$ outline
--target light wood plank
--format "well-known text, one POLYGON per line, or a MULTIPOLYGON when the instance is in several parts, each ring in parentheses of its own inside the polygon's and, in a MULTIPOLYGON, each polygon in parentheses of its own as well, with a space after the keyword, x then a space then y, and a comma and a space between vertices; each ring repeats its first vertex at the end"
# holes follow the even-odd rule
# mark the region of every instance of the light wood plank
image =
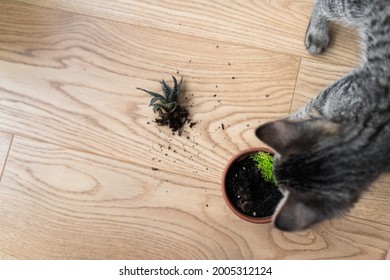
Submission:
POLYGON ((6 12, 0 19, 1 72, 0 79, 0 129, 21 135, 128 161, 137 162, 163 169, 169 169, 216 183, 220 182, 220 175, 227 160, 240 149, 261 144, 256 138, 253 131, 261 122, 286 116, 290 106, 299 63, 299 58, 233 45, 147 28, 118 23, 31 6, 12 4, 0 4, 0 8, 6 12), (191 129, 187 128, 182 137, 172 136, 169 129, 157 127, 153 121, 155 116, 148 106, 150 99, 147 94, 137 91, 136 86, 158 91, 160 78, 170 79, 170 74, 183 75, 185 80, 184 104, 188 105, 194 121, 199 122, 191 129))
MULTIPOLYGON (((290 54, 308 57, 303 43, 306 28, 311 12, 312 0, 286 0, 266 1, 262 0, 252 1, 199 0, 187 1, 166 0, 162 1, 152 1, 112 0, 108 6, 106 0, 95 0, 92 6, 88 0, 69 1, 61 0, 24 0, 25 3, 32 3, 40 6, 80 13, 122 22, 161 29, 231 43, 250 46, 290 54)), ((325 56, 317 57, 322 61, 331 61, 339 64, 354 65, 358 64, 360 51, 357 41, 356 33, 338 25, 332 29, 330 47, 325 56)))
POLYGON ((217 188, 208 182, 187 178, 173 173, 154 171, 149 168, 82 153, 47 144, 16 137, 9 157, 9 161, 0 188, 0 213, 1 243, 0 258, 77 259, 82 258, 113 259, 199 258, 228 257, 232 252, 248 254, 249 250, 236 234, 223 226, 220 222, 212 220, 208 213, 222 210, 217 188), (232 243, 232 236, 239 240, 232 243))
POLYGON ((3 172, 4 166, 5 166, 9 150, 11 145, 12 139, 12 135, 6 133, 0 132, 0 181, 3 172))
POLYGON ((390 206, 390 174, 384 174, 372 185, 368 192, 365 193, 360 201, 358 202, 349 215, 359 218, 373 221, 379 223, 390 225, 390 212, 386 210, 389 204, 390 206))
POLYGON ((0 188, 0 239, 2 246, 0 258, 49 259, 263 259, 310 259, 325 258, 360 259, 380 259, 384 257, 390 231, 390 226, 351 216, 325 223, 308 231, 297 233, 283 233, 274 229, 271 225, 254 225, 239 220, 226 209, 219 191, 219 186, 199 179, 193 179, 166 171, 154 171, 147 167, 97 156, 27 139, 15 137, 0 188))

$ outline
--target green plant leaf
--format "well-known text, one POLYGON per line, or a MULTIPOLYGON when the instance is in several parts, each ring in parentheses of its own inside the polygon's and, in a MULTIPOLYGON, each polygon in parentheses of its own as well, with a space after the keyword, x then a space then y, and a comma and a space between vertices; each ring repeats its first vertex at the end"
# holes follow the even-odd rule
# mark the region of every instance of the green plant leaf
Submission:
POLYGON ((177 106, 177 103, 176 102, 173 102, 169 103, 165 103, 159 104, 160 107, 167 112, 171 112, 175 110, 177 106))
POLYGON ((181 77, 181 79, 179 83, 178 84, 177 96, 179 96, 179 92, 180 93, 183 82, 183 77, 181 77))
POLYGON ((154 114, 155 113, 158 111, 161 111, 161 107, 160 104, 154 104, 153 107, 154 114))
POLYGON ((170 102, 173 101, 177 101, 179 94, 180 94, 181 86, 183 82, 183 77, 181 77, 181 79, 179 83, 178 83, 176 78, 173 76, 172 76, 174 83, 174 87, 170 96, 170 102))
POLYGON ((169 86, 166 84, 164 80, 163 80, 159 83, 161 83, 163 92, 164 92, 165 98, 166 101, 169 102, 171 90, 169 86))
POLYGON ((168 102, 176 101, 177 96, 178 86, 177 79, 173 76, 172 76, 174 84, 174 86, 169 96, 168 102))
POLYGON ((149 106, 151 106, 155 104, 156 102, 160 100, 160 98, 159 97, 155 97, 151 99, 149 106))
POLYGON ((136 88, 139 90, 143 91, 154 97, 150 100, 149 106, 153 106, 153 111, 155 112, 165 110, 163 111, 169 112, 173 112, 177 107, 177 98, 181 88, 183 81, 183 77, 181 77, 181 79, 179 83, 178 83, 176 78, 172 75, 174 86, 172 90, 171 89, 165 82, 166 81, 162 80, 160 82, 165 96, 142 88, 136 88))
POLYGON ((162 99, 163 99, 165 98, 161 95, 157 93, 153 92, 140 88, 137 88, 135 89, 143 91, 149 94, 154 97, 162 99))
POLYGON ((275 175, 274 177, 273 168, 273 157, 268 153, 261 151, 259 151, 259 152, 251 156, 251 159, 256 162, 257 166, 265 182, 272 182, 276 184, 275 175))

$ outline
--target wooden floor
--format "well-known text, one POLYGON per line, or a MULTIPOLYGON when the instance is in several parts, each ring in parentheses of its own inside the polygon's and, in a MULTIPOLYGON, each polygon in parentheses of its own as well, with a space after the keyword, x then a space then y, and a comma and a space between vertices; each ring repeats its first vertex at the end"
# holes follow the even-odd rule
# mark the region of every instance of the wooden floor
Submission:
POLYGON ((220 177, 225 164, 233 154, 244 148, 263 145, 254 137, 254 130, 260 123, 284 117, 301 106, 321 89, 359 63, 359 49, 354 31, 335 25, 332 29, 331 47, 325 54, 315 57, 308 55, 303 45, 303 39, 311 8, 311 0, 240 1, 204 0, 126 1, 2 0, 0 7, 0 258, 7 259, 383 259, 390 244, 390 176, 383 176, 347 216, 327 222, 301 233, 283 233, 269 225, 255 225, 239 220, 225 205, 220 190, 220 177), (172 74, 185 80, 183 103, 189 107, 192 118, 198 123, 192 128, 187 127, 181 137, 155 124, 148 96, 135 87, 159 91, 159 79, 170 80, 172 74))

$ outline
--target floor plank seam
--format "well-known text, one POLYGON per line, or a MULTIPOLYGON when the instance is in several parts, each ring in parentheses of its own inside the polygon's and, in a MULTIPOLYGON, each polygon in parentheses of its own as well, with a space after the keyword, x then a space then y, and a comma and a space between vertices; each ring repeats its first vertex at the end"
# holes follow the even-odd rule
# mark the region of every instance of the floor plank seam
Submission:
POLYGON ((14 138, 14 134, 11 134, 11 139, 7 153, 5 158, 3 167, 1 171, 0 178, 0 184, 1 182, 3 177, 8 161, 8 160, 10 153, 13 143, 14 138))
POLYGON ((299 77, 299 76, 301 69, 302 57, 300 57, 298 66, 297 71, 297 73, 295 81, 294 88, 290 104, 289 113, 290 114, 291 114, 292 106, 293 108, 293 103, 295 96, 297 85, 299 77))

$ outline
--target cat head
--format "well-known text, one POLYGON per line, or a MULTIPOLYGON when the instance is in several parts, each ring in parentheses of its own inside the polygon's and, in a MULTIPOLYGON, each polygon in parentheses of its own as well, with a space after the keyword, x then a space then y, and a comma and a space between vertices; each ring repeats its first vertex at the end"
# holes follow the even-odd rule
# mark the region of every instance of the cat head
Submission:
POLYGON ((354 185, 358 179, 347 175, 353 173, 354 164, 348 165, 343 152, 342 145, 341 126, 332 122, 321 120, 313 120, 295 121, 281 120, 262 125, 256 131, 257 137, 276 151, 274 163, 274 172, 279 187, 285 196, 278 206, 274 216, 274 225, 278 228, 285 231, 296 231, 306 229, 312 225, 341 214, 351 207, 358 198, 359 194, 354 185))

